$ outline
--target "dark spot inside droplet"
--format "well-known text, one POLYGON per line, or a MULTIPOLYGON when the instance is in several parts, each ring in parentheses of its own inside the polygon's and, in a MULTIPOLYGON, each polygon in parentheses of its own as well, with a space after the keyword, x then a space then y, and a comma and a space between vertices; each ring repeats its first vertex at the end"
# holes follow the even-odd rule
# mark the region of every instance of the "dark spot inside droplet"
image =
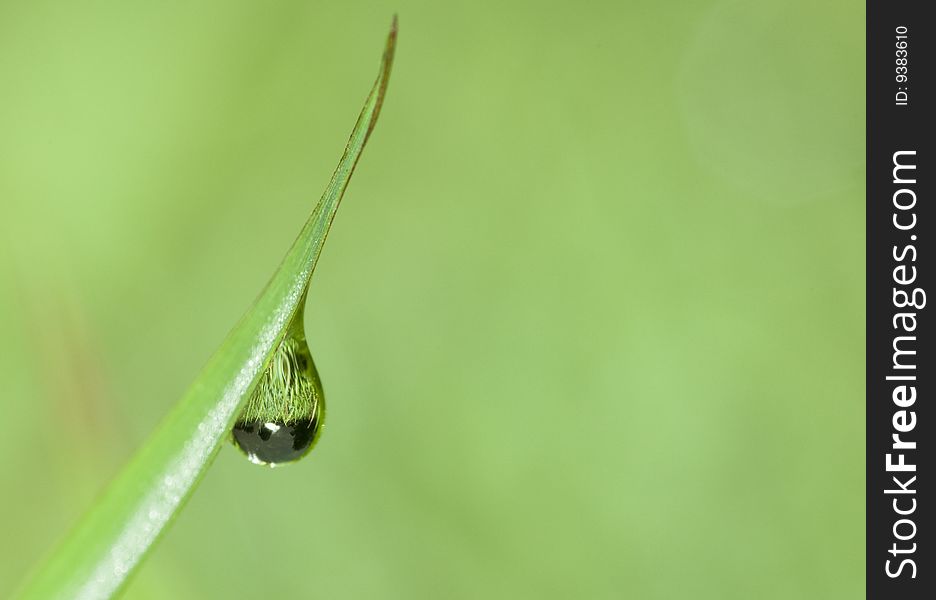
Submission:
POLYGON ((236 424, 232 432, 235 443, 245 452, 250 460, 257 463, 273 465, 300 459, 310 450, 319 428, 319 421, 316 415, 313 419, 287 424, 258 421, 236 424))

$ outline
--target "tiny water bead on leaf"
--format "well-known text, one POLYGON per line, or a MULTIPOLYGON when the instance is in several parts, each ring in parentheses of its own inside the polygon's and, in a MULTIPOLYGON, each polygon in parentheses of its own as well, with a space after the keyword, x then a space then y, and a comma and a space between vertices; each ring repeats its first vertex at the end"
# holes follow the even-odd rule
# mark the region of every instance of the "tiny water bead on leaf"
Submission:
POLYGON ((324 396, 320 380, 306 341, 301 316, 290 326, 289 331, 275 352, 269 365, 232 430, 232 440, 246 455, 250 462, 271 467, 298 460, 307 454, 317 440, 324 417, 324 396))

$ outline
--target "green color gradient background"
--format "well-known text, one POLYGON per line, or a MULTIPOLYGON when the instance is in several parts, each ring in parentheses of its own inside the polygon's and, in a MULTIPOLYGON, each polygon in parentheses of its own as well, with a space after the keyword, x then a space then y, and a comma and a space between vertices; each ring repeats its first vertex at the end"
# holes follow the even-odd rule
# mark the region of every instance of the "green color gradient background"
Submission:
POLYGON ((863 592, 864 4, 852 1, 533 2, 216 2, 0 2, 0 377, 2 381, 0 596, 5 596, 79 515, 175 402, 274 270, 326 183, 373 78, 391 16, 400 15, 400 43, 385 110, 334 225, 310 291, 306 329, 326 390, 329 410, 323 439, 309 458, 288 470, 257 469, 228 447, 126 592, 128 598, 855 598, 863 592))

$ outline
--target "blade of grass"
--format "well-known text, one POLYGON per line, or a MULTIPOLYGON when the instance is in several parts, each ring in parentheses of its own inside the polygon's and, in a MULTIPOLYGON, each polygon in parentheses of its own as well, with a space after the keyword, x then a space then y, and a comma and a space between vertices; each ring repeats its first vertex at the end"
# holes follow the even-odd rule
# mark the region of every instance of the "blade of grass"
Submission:
POLYGON ((296 313, 303 309, 306 292, 321 250, 343 194, 378 117, 388 82, 394 53, 397 27, 394 19, 377 79, 358 118, 340 161, 324 193, 288 253, 257 300, 237 324, 172 411, 84 517, 20 591, 20 598, 108 598, 118 592, 186 501, 210 465, 296 313))

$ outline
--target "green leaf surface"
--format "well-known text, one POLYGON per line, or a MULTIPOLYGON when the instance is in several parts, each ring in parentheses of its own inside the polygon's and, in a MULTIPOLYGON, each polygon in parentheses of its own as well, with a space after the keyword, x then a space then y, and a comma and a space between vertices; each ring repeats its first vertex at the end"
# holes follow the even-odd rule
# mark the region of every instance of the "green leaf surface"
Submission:
POLYGON ((345 151, 325 191, 286 256, 253 306, 240 320, 176 406, 110 486, 19 593, 20 598, 109 598, 119 591, 184 504, 226 440, 234 422, 269 363, 294 316, 303 309, 309 283, 335 213, 363 149, 375 125, 388 83, 394 52, 397 27, 394 19, 378 76, 352 132, 345 151))

